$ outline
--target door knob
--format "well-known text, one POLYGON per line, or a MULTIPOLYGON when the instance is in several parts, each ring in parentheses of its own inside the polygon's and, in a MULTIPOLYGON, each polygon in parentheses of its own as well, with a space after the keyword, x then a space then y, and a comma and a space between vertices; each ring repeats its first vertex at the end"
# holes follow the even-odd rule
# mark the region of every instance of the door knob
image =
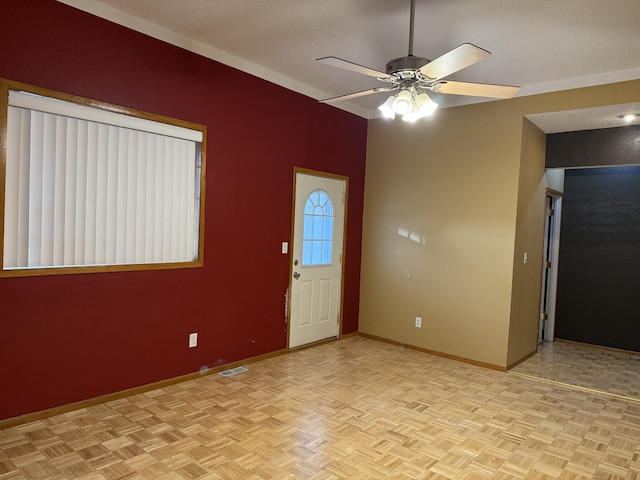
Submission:
POLYGON ((300 277, 300 273, 296 272, 294 272, 293 276, 296 280, 300 277))

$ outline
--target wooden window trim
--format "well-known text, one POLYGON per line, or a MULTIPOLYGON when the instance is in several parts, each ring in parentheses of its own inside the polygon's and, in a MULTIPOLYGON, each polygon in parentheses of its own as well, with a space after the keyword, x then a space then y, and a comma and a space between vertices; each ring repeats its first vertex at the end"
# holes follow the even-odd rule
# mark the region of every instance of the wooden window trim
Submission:
POLYGON ((186 121, 103 102, 6 79, 0 77, 0 278, 92 273, 138 271, 195 268, 204 267, 204 240, 206 173, 206 126, 192 122, 186 121), (4 263, 5 191, 6 171, 8 104, 10 90, 22 91, 117 113, 182 127, 202 131, 201 154, 201 163, 198 232, 198 243, 197 260, 186 262, 129 264, 86 266, 29 268, 5 270, 4 263))

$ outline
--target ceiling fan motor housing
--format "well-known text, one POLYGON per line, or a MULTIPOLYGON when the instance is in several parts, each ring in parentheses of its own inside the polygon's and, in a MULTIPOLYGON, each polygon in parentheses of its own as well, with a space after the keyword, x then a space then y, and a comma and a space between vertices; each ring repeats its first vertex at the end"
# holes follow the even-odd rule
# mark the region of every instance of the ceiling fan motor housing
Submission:
POLYGON ((397 72, 408 71, 414 71, 419 69, 431 61, 423 57, 414 56, 410 55, 412 56, 401 57, 391 60, 386 64, 386 73, 390 75, 397 72))

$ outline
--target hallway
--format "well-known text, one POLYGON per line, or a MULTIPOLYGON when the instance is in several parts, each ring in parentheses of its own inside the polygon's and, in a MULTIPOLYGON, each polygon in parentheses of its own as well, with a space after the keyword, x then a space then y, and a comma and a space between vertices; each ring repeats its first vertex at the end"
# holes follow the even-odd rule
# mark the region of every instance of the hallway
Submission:
POLYGON ((539 346, 538 353, 509 371, 515 373, 530 377, 568 385, 583 389, 606 393, 623 399, 634 400, 640 402, 640 354, 627 353, 620 351, 606 350, 562 342, 546 342, 539 346))

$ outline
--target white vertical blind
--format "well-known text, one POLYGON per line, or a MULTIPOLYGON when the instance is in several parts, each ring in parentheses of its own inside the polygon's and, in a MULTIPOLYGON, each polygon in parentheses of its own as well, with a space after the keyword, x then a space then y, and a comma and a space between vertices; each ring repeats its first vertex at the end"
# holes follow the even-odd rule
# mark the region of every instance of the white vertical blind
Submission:
MULTIPOLYGON (((10 105, 8 110, 4 245, 4 269, 52 267, 187 262, 197 260, 200 149, 197 135, 189 139, 158 133, 105 123, 104 111, 100 111, 100 122, 40 110, 10 105)), ((84 109, 97 110, 91 107, 79 106, 84 109)))

